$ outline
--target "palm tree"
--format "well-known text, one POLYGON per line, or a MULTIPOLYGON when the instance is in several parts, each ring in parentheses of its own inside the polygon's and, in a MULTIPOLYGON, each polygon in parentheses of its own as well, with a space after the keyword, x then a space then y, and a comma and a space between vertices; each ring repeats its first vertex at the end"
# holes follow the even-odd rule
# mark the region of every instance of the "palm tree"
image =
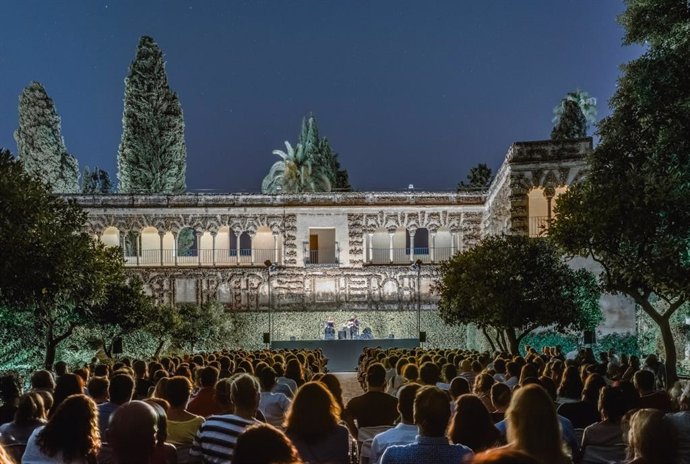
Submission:
POLYGON ((552 121, 556 127, 565 111, 565 102, 569 100, 577 103, 586 121, 588 127, 593 125, 596 121, 597 113, 597 99, 591 96, 584 90, 577 89, 576 91, 568 93, 554 109, 554 117, 552 121))
POLYGON ((286 193, 321 192, 329 192, 332 188, 325 168, 315 164, 305 153, 302 145, 298 143, 294 149, 290 143, 285 141, 286 151, 274 150, 273 153, 282 159, 275 162, 262 182, 262 192, 267 194, 286 193))

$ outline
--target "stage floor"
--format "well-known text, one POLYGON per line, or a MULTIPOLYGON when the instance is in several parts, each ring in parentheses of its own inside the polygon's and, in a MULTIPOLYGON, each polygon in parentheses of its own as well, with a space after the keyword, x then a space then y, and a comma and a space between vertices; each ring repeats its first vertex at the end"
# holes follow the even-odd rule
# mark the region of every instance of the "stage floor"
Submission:
POLYGON ((321 349, 329 361, 327 365, 329 371, 334 372, 351 372, 356 371, 358 359, 364 348, 370 348, 379 347, 384 349, 389 348, 404 348, 409 349, 419 347, 419 339, 372 339, 368 340, 358 339, 356 340, 307 340, 285 341, 275 341, 270 344, 272 349, 321 349))

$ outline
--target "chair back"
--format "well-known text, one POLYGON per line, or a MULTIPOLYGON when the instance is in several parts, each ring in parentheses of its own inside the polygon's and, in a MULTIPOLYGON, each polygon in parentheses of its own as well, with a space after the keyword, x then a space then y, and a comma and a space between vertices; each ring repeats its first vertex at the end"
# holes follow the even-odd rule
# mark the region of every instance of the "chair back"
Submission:
POLYGON ((359 464, 369 464, 369 460, 371 452, 371 445, 374 437, 379 434, 384 432, 392 428, 392 426, 373 426, 371 427, 363 427, 359 429, 357 438, 359 449, 359 464))
POLYGON ((623 443, 611 446, 597 446, 589 445, 585 447, 582 459, 580 464, 614 464, 625 461, 626 457, 626 447, 623 443))

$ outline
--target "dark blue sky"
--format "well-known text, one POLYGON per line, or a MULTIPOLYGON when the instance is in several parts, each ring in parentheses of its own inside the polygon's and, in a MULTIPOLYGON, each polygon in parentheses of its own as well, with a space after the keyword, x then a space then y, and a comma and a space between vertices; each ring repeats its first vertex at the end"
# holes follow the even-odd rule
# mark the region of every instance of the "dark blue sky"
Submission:
POLYGON ((403 189, 410 183, 425 189, 453 189, 473 165, 484 161, 496 170, 512 141, 549 138, 552 109, 566 92, 581 87, 599 99, 599 116, 608 114, 607 101, 614 92, 619 65, 639 55, 640 49, 621 46, 622 28, 615 22, 624 5, 618 0, 433 1, 381 0, 220 1, 76 0, 65 1, 3 0, 0 5, 3 29, 0 48, 0 143, 17 153, 13 133, 17 126, 18 93, 33 79, 43 83, 62 117, 62 131, 69 151, 78 158, 81 167, 99 165, 116 177, 116 155, 121 133, 123 81, 140 35, 152 35, 165 52, 170 85, 180 96, 185 116, 188 153, 187 182, 189 190, 259 191, 261 180, 276 158, 271 152, 286 140, 295 141, 302 115, 315 112, 322 135, 328 136, 350 175, 351 185, 360 190, 403 189))

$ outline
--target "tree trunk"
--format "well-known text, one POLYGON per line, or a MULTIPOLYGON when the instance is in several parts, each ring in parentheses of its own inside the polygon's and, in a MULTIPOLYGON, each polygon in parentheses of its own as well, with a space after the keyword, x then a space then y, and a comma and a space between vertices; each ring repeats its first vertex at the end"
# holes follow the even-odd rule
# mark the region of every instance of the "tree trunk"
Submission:
POLYGON ((495 346, 486 328, 482 328, 482 331, 487 340, 488 341, 492 351, 495 351, 495 346))
POLYGON ((158 345, 154 355, 155 358, 158 358, 160 355, 161 351, 162 351, 165 344, 165 340, 161 340, 158 345))
MULTIPOLYGON (((110 359, 112 359, 112 350, 108 347, 108 343, 104 340, 106 339, 101 339, 102 347, 103 350, 106 356, 110 359)), ((112 341, 110 345, 111 347, 112 345, 112 341)))
POLYGON ((508 339, 509 345, 510 350, 511 354, 519 354, 519 341, 516 335, 514 328, 509 328, 505 331, 508 339))
POLYGON ((56 349, 57 345, 50 334, 46 338, 46 351, 44 361, 44 369, 52 371, 53 366, 55 362, 56 353, 56 349))
POLYGON ((678 380, 677 371, 677 356, 675 342, 671 328, 669 318, 663 317, 657 321, 659 327, 664 345, 665 355, 665 359, 666 377, 665 381, 666 385, 666 389, 668 389, 678 380))

